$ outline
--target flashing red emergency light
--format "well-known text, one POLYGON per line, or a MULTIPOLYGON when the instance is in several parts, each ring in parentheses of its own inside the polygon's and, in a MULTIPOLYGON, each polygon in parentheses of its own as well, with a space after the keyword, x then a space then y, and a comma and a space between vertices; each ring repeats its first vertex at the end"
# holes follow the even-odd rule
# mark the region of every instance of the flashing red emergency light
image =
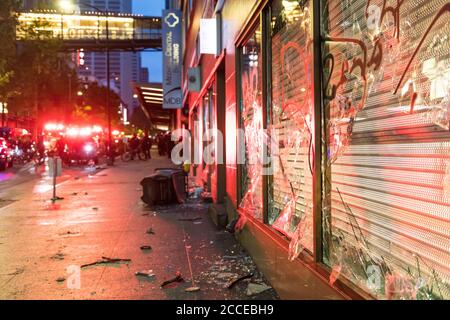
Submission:
POLYGON ((77 136, 79 133, 79 129, 77 128, 67 128, 66 133, 69 136, 77 136))
POLYGON ((95 133, 99 133, 103 132, 103 128, 101 126, 95 125, 92 127, 92 131, 95 133))
POLYGON ((89 127, 77 128, 79 127, 69 127, 71 128, 67 128, 66 133, 69 136, 88 136, 92 135, 92 129, 89 127))
POLYGON ((47 131, 61 131, 65 128, 63 124, 49 123, 45 125, 44 128, 47 131))

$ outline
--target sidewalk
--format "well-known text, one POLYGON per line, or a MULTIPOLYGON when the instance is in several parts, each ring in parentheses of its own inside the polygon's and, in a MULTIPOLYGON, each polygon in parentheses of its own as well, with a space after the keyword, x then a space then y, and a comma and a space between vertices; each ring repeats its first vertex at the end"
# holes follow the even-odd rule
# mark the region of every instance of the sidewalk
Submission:
MULTIPOLYGON (((259 294, 247 295, 249 280, 242 280, 231 289, 223 288, 230 279, 254 272, 251 282, 266 283, 255 269, 253 263, 229 233, 216 230, 207 213, 207 205, 190 200, 187 204, 153 208, 146 207, 140 200, 141 193, 140 180, 158 167, 166 167, 170 164, 166 158, 158 158, 145 162, 137 161, 126 163, 120 161, 112 168, 107 168, 94 175, 73 178, 62 183, 58 188, 58 196, 65 198, 53 206, 46 200, 51 198, 51 191, 41 194, 33 193, 26 199, 22 199, 0 209, 0 299, 275 299, 277 294, 271 288, 259 294), (162 289, 160 285, 166 280, 174 277, 178 270, 186 282, 171 284, 162 289), (80 267, 100 261, 103 257, 131 260, 119 262, 80 267), (155 276, 150 278, 135 276, 136 271, 151 270, 155 276), (192 287, 190 268, 199 291, 186 293, 185 288, 192 287), (143 245, 151 246, 152 250, 140 250, 143 245), (79 289, 73 288, 79 279, 79 289), (155 234, 148 234, 150 228, 155 234)), ((255 290, 263 287, 256 285, 249 285, 255 290)))

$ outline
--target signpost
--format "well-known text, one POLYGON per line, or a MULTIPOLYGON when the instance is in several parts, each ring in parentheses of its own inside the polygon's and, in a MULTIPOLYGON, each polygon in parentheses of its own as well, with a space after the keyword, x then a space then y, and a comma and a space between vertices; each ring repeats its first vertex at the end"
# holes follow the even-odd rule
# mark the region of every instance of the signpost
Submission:
POLYGON ((182 94, 182 24, 182 15, 180 10, 163 10, 162 33, 163 65, 163 109, 177 109, 182 108, 182 103, 183 99, 182 94))
POLYGON ((62 200, 63 198, 57 196, 56 193, 56 183, 57 177, 61 176, 62 174, 62 159, 56 156, 49 159, 49 173, 53 178, 53 195, 52 202, 54 202, 57 200, 62 200))

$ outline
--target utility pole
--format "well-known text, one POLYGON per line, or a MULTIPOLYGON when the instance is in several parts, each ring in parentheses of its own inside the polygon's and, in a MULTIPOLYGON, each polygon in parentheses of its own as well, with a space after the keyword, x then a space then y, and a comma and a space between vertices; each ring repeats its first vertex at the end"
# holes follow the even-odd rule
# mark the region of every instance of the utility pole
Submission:
POLYGON ((115 155, 112 146, 112 130, 111 117, 110 94, 110 59, 109 36, 109 11, 106 11, 107 16, 106 19, 106 56, 107 64, 106 62, 107 68, 107 93, 106 102, 108 121, 108 165, 113 166, 114 162, 115 155))
MULTIPOLYGON (((95 6, 83 2, 79 2, 79 5, 89 7, 106 16, 106 63, 107 67, 106 74, 107 72, 106 78, 107 82, 106 105, 107 110, 108 132, 108 142, 107 151, 108 165, 113 165, 114 163, 115 155, 112 146, 112 126, 111 122, 112 120, 110 100, 110 89, 111 91, 110 82, 110 54, 109 31, 109 17, 110 13, 108 9, 104 11, 95 6)), ((98 32, 100 29, 100 17, 99 20, 99 25, 98 32)), ((63 5, 67 5, 66 3, 62 3, 63 5)), ((98 39, 100 42, 100 34, 98 39)))

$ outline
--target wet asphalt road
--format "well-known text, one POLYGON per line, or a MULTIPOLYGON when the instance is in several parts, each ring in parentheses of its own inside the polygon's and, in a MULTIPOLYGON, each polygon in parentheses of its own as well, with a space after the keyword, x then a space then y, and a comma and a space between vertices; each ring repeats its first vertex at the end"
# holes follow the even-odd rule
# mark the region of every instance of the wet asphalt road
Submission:
MULTIPOLYGON (((0 208, 1 208, 15 201, 25 199, 29 197, 31 193, 43 193, 52 189, 53 181, 52 177, 49 176, 48 165, 45 164, 37 166, 33 163, 27 163, 27 164, 10 168, 4 171, 0 171, 0 208)), ((87 166, 64 166, 63 169, 62 176, 57 178, 57 185, 58 185, 76 176, 82 177, 99 172, 98 168, 87 166)))

